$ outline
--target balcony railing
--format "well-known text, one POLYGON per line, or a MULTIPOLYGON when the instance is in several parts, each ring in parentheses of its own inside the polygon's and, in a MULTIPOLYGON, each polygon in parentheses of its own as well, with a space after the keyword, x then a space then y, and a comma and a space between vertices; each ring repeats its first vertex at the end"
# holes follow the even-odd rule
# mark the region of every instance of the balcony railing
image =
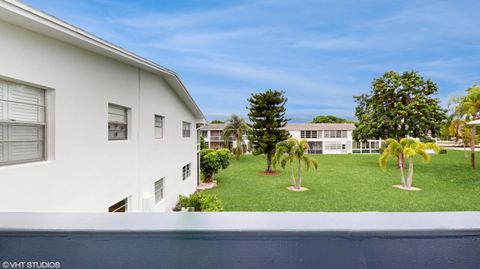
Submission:
POLYGON ((223 141, 223 137, 221 136, 210 136, 210 141, 223 141))
POLYGON ((479 268, 480 238, 480 214, 475 212, 413 213, 230 213, 119 213, 103 214, 67 213, 59 214, 37 213, 0 213, 0 262, 4 268, 28 268, 26 262, 48 262, 43 268, 261 268, 479 268), (13 267, 17 262, 25 262, 24 267, 13 267))

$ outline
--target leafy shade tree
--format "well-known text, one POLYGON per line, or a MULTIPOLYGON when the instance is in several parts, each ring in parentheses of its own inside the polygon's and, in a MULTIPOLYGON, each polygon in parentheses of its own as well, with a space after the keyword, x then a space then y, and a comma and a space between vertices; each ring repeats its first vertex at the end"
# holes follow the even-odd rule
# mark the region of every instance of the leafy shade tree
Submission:
POLYGON ((354 97, 357 105, 355 114, 358 120, 357 127, 353 134, 355 140, 362 141, 373 138, 393 138, 399 140, 408 136, 419 138, 424 138, 430 136, 435 137, 439 132, 446 117, 445 112, 440 106, 439 99, 432 97, 438 92, 437 85, 430 80, 424 78, 414 71, 409 72, 405 72, 401 74, 391 71, 372 81, 371 92, 354 97))
POLYGON ((334 116, 330 115, 318 115, 320 116, 316 116, 312 121, 312 123, 355 123, 352 121, 348 120, 334 116))
POLYGON ((248 116, 250 121, 248 136, 252 146, 254 155, 265 154, 267 159, 267 164, 265 172, 269 173, 273 172, 272 167, 272 160, 274 156, 277 143, 288 139, 289 135, 287 131, 281 128, 288 124, 285 115, 286 110, 285 106, 287 99, 284 95, 284 91, 269 90, 265 92, 252 94, 252 96, 248 99, 250 106, 246 108, 249 110, 248 116))
POLYGON ((230 151, 227 149, 220 149, 216 150, 210 149, 204 149, 200 151, 200 164, 201 172, 204 177, 204 182, 212 182, 215 174, 217 174, 220 169, 225 169, 230 165, 229 159, 230 151))
POLYGON ((402 186, 405 189, 410 190, 412 187, 413 178, 414 160, 415 156, 420 156, 424 162, 429 162, 431 158, 426 150, 431 149, 439 153, 440 149, 436 144, 430 143, 423 143, 414 139, 402 138, 399 143, 396 139, 387 139, 385 142, 386 148, 379 158, 379 164, 382 170, 386 171, 387 159, 390 157, 395 157, 398 159, 398 155, 403 155, 405 160, 408 160, 408 175, 405 181, 404 170, 403 165, 399 166, 402 186))
MULTIPOLYGON (((456 105, 454 111, 455 114, 466 119, 468 121, 472 120, 476 120, 480 118, 480 85, 474 85, 467 89, 465 96, 451 98, 453 99, 449 102, 456 105)), ((475 158, 475 148, 476 128, 471 128, 470 140, 471 156, 470 163, 471 161, 471 166, 474 170, 476 165, 475 158)))
POLYGON ((292 180, 293 188, 298 190, 301 189, 302 179, 302 164, 306 166, 307 170, 312 166, 316 169, 318 168, 318 162, 305 153, 308 149, 308 143, 306 139, 298 140, 294 138, 287 139, 289 140, 278 142, 276 146, 276 151, 274 160, 274 164, 280 163, 283 169, 287 165, 285 164, 289 163, 291 171, 291 176, 292 180), (298 182, 295 178, 294 169, 294 161, 297 161, 298 167, 298 182))
POLYGON ((223 139, 228 142, 233 136, 237 144, 234 150, 237 160, 239 160, 241 155, 243 154, 243 136, 247 134, 248 126, 245 121, 245 120, 238 116, 233 114, 229 120, 227 120, 226 125, 222 133, 223 139))
POLYGON ((209 123, 212 124, 223 124, 226 122, 219 120, 213 120, 209 123))

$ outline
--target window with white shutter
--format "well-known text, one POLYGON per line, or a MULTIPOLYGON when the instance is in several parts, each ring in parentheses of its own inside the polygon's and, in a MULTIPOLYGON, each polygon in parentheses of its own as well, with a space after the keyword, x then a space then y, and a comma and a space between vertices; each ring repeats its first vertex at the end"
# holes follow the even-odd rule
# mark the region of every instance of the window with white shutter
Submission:
POLYGON ((108 104, 108 140, 127 140, 128 120, 128 110, 127 108, 112 104, 108 104))
POLYGON ((45 112, 45 90, 25 85, 0 80, 0 165, 39 161, 45 159, 45 131, 46 127, 45 112))
POLYGON ((191 123, 187 122, 182 122, 182 136, 183 138, 187 138, 191 136, 191 123))
POLYGON ((155 201, 156 204, 160 202, 164 197, 164 184, 165 178, 161 178, 154 183, 155 201))
POLYGON ((154 135, 155 139, 162 139, 164 136, 164 118, 163 116, 155 115, 154 120, 155 133, 154 135))

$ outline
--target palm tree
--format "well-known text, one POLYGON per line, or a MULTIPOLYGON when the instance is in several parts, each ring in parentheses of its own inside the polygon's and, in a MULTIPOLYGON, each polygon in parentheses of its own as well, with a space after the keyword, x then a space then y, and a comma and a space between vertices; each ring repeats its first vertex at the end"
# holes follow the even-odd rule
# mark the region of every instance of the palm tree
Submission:
POLYGON ((462 138, 464 151, 464 155, 465 159, 467 157, 466 152, 466 145, 464 131, 465 126, 466 128, 466 123, 464 120, 460 119, 455 119, 451 121, 448 130, 449 128, 449 133, 450 135, 455 137, 455 144, 458 144, 460 138, 462 138))
POLYGON ((277 163, 280 163, 281 167, 284 169, 287 163, 289 163, 291 172, 291 176, 292 184, 294 188, 297 188, 296 180, 295 178, 294 169, 295 151, 298 144, 298 142, 295 138, 291 138, 287 140, 280 142, 276 144, 276 148, 275 155, 273 161, 274 167, 276 167, 277 163))
POLYGON ((396 158, 397 160, 397 166, 400 172, 401 182, 403 187, 406 187, 406 183, 404 175, 404 168, 405 166, 403 162, 404 158, 403 157, 403 147, 397 140, 393 139, 388 139, 386 140, 385 141, 385 149, 381 155, 379 159, 379 163, 380 167, 384 170, 386 169, 386 163, 388 158, 392 156, 396 158))
POLYGON ((313 165, 316 170, 318 167, 318 162, 305 153, 306 152, 307 152, 309 147, 308 143, 306 139, 301 139, 298 143, 297 148, 295 152, 296 158, 298 161, 298 183, 297 188, 299 189, 301 188, 302 180, 302 162, 307 168, 308 171, 311 165, 313 165))
POLYGON ((298 140, 294 138, 291 138, 287 140, 277 143, 276 148, 274 159, 274 165, 276 165, 279 161, 283 169, 285 168, 287 161, 290 165, 292 182, 294 188, 298 190, 301 189, 302 179, 302 163, 307 167, 307 171, 312 165, 316 170, 318 167, 318 162, 305 153, 308 149, 308 143, 306 139, 298 140), (294 162, 296 159, 298 162, 298 184, 295 178, 294 171, 294 162))
MULTIPOLYGON (((456 104, 454 111, 455 114, 470 120, 476 120, 480 118, 480 85, 474 85, 467 89, 467 93, 465 96, 457 97, 453 97, 450 101, 450 103, 456 104)), ((471 153, 471 167, 475 170, 475 145, 476 129, 474 125, 471 129, 470 141, 471 153)))
POLYGON ((414 160, 415 156, 420 156, 425 163, 430 161, 431 158, 426 149, 431 149, 438 153, 440 149, 436 144, 430 143, 423 143, 419 141, 412 139, 407 138, 403 138, 399 142, 393 139, 389 139, 386 141, 387 147, 380 157, 379 160, 380 167, 384 170, 386 170, 386 164, 388 157, 393 156, 398 156, 398 154, 403 154, 405 160, 408 160, 408 176, 406 181, 405 181, 403 168, 400 168, 401 177, 402 183, 402 187, 406 189, 411 189, 413 180, 414 160))
POLYGON ((455 137, 455 143, 458 144, 462 129, 465 125, 467 123, 463 120, 459 119, 455 119, 451 121, 449 127, 449 131, 450 135, 455 137))
POLYGON ((238 161, 243 153, 243 136, 247 133, 248 127, 244 119, 234 114, 232 114, 231 118, 227 120, 226 125, 223 131, 222 136, 225 141, 229 142, 232 136, 233 136, 236 141, 236 146, 234 150, 235 152, 236 158, 238 161))

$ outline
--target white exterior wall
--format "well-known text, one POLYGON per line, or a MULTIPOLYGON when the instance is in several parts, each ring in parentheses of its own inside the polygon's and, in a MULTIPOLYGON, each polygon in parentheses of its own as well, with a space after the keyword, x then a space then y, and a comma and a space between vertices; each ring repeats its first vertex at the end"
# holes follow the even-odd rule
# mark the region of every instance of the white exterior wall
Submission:
POLYGON ((161 78, 125 64, 0 21, 1 42, 0 47, 0 77, 29 83, 49 89, 47 93, 47 161, 7 166, 0 166, 0 211, 98 212, 106 212, 111 205, 127 197, 131 198, 129 202, 131 211, 141 211, 141 198, 146 195, 153 194, 153 181, 166 176, 165 192, 168 198, 153 210, 165 210, 174 205, 179 193, 187 194, 195 190, 197 178, 195 117, 161 78), (108 141, 107 123, 108 103, 115 103, 129 108, 129 138, 125 141, 108 141), (162 142, 153 139, 153 119, 155 112, 165 117, 165 137, 162 142), (192 175, 186 182, 182 182, 182 165, 192 162, 192 175), (182 138, 182 121, 192 122, 191 138, 182 138))
MULTIPOLYGON (((322 132, 322 138, 304 138, 308 141, 322 141, 322 148, 323 154, 345 154, 352 153, 352 131, 347 131, 347 138, 325 138, 324 135, 324 130, 317 130, 322 132), (338 141, 341 143, 346 145, 346 149, 344 150, 334 150, 326 149, 325 144, 326 142, 330 142, 331 141, 338 141)), ((301 136, 301 131, 299 130, 291 130, 289 132, 291 136, 297 139, 302 139, 301 136)))

